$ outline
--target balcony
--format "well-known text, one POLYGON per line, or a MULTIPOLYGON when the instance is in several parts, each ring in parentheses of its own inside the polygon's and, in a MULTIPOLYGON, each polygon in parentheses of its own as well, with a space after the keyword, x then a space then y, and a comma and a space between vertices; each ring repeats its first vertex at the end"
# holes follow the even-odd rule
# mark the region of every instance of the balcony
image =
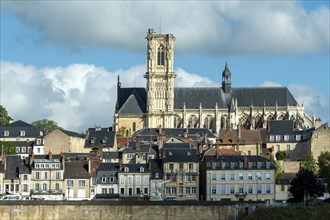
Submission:
POLYGON ((57 190, 53 190, 53 189, 51 190, 31 190, 31 195, 45 195, 50 194, 54 195, 58 194, 62 194, 62 189, 57 190))
POLYGON ((247 192, 242 192, 244 193, 237 193, 234 195, 238 198, 245 198, 247 196, 247 192))

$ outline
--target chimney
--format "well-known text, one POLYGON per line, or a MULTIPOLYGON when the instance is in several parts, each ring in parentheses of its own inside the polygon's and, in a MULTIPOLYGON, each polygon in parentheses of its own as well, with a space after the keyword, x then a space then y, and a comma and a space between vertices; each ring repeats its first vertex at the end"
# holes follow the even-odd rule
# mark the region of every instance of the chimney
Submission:
POLYGON ((33 147, 30 154, 30 159, 29 157, 30 161, 30 164, 31 166, 34 160, 34 152, 33 147))
POLYGON ((247 155, 244 155, 244 168, 247 169, 248 167, 248 160, 247 155))
POLYGON ((217 145, 215 146, 216 150, 216 154, 217 160, 220 154, 220 147, 217 145))
POLYGON ((50 160, 52 160, 52 153, 49 149, 48 158, 50 160))
POLYGON ((199 145, 199 153, 201 154, 203 151, 203 145, 199 145))
POLYGON ((141 150, 141 145, 139 141, 136 141, 136 150, 141 150))
POLYGON ((162 159, 165 159, 166 157, 166 151, 164 149, 162 152, 162 159))

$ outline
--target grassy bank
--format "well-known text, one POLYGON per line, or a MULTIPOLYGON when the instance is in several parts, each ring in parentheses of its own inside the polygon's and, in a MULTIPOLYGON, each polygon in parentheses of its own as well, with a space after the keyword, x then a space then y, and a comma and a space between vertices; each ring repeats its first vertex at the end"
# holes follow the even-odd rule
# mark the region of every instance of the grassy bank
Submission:
POLYGON ((258 208, 250 215, 243 220, 283 220, 287 219, 294 220, 329 220, 330 218, 330 204, 326 204, 322 206, 312 207, 301 206, 291 207, 282 207, 262 208, 258 208))

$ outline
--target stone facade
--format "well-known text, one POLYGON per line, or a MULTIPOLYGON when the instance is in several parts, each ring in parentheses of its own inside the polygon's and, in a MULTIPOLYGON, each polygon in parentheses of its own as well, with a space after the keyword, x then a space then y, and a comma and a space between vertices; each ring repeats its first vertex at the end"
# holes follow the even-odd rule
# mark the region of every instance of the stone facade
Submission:
POLYGON ((312 136, 311 139, 311 145, 310 152, 308 153, 312 153, 313 157, 317 160, 321 153, 321 152, 330 151, 330 129, 328 125, 329 124, 323 124, 314 131, 312 136))

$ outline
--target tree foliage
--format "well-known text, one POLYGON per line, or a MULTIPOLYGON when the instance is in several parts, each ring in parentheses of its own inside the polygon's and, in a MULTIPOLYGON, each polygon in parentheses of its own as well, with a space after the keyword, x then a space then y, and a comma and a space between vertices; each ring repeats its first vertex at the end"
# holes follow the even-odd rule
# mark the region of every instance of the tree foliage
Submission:
POLYGON ((117 136, 122 137, 126 137, 126 128, 124 127, 120 127, 117 132, 116 131, 117 136))
POLYGON ((316 174, 317 168, 317 166, 316 161, 312 155, 309 155, 304 157, 302 162, 301 163, 302 167, 311 171, 315 174, 316 174))
POLYGON ((284 151, 278 151, 275 156, 276 156, 276 159, 279 160, 284 160, 286 157, 286 152, 284 151))
POLYGON ((316 176, 313 172, 307 169, 303 168, 302 167, 298 173, 297 173, 295 178, 292 180, 289 188, 289 192, 293 202, 301 202, 303 201, 305 196, 306 196, 305 200, 308 197, 316 197, 323 196, 325 189, 323 184, 316 176))
POLYGON ((328 151, 324 152, 322 152, 318 158, 319 174, 322 177, 326 179, 327 183, 327 189, 329 193, 330 191, 330 152, 328 151))
POLYGON ((279 161, 275 161, 275 175, 276 179, 279 179, 283 177, 283 172, 284 172, 282 167, 281 166, 279 161))
POLYGON ((16 153, 16 148, 15 144, 11 143, 13 142, 5 141, 0 141, 1 153, 1 157, 3 154, 8 155, 15 155, 16 153))
POLYGON ((53 131, 57 129, 62 129, 62 128, 58 126, 58 125, 55 121, 51 120, 43 119, 42 120, 38 120, 34 122, 32 122, 33 127, 34 126, 43 132, 44 135, 46 135, 53 131))
POLYGON ((0 106, 0 126, 9 124, 12 119, 8 114, 8 113, 5 107, 1 105, 0 106))

